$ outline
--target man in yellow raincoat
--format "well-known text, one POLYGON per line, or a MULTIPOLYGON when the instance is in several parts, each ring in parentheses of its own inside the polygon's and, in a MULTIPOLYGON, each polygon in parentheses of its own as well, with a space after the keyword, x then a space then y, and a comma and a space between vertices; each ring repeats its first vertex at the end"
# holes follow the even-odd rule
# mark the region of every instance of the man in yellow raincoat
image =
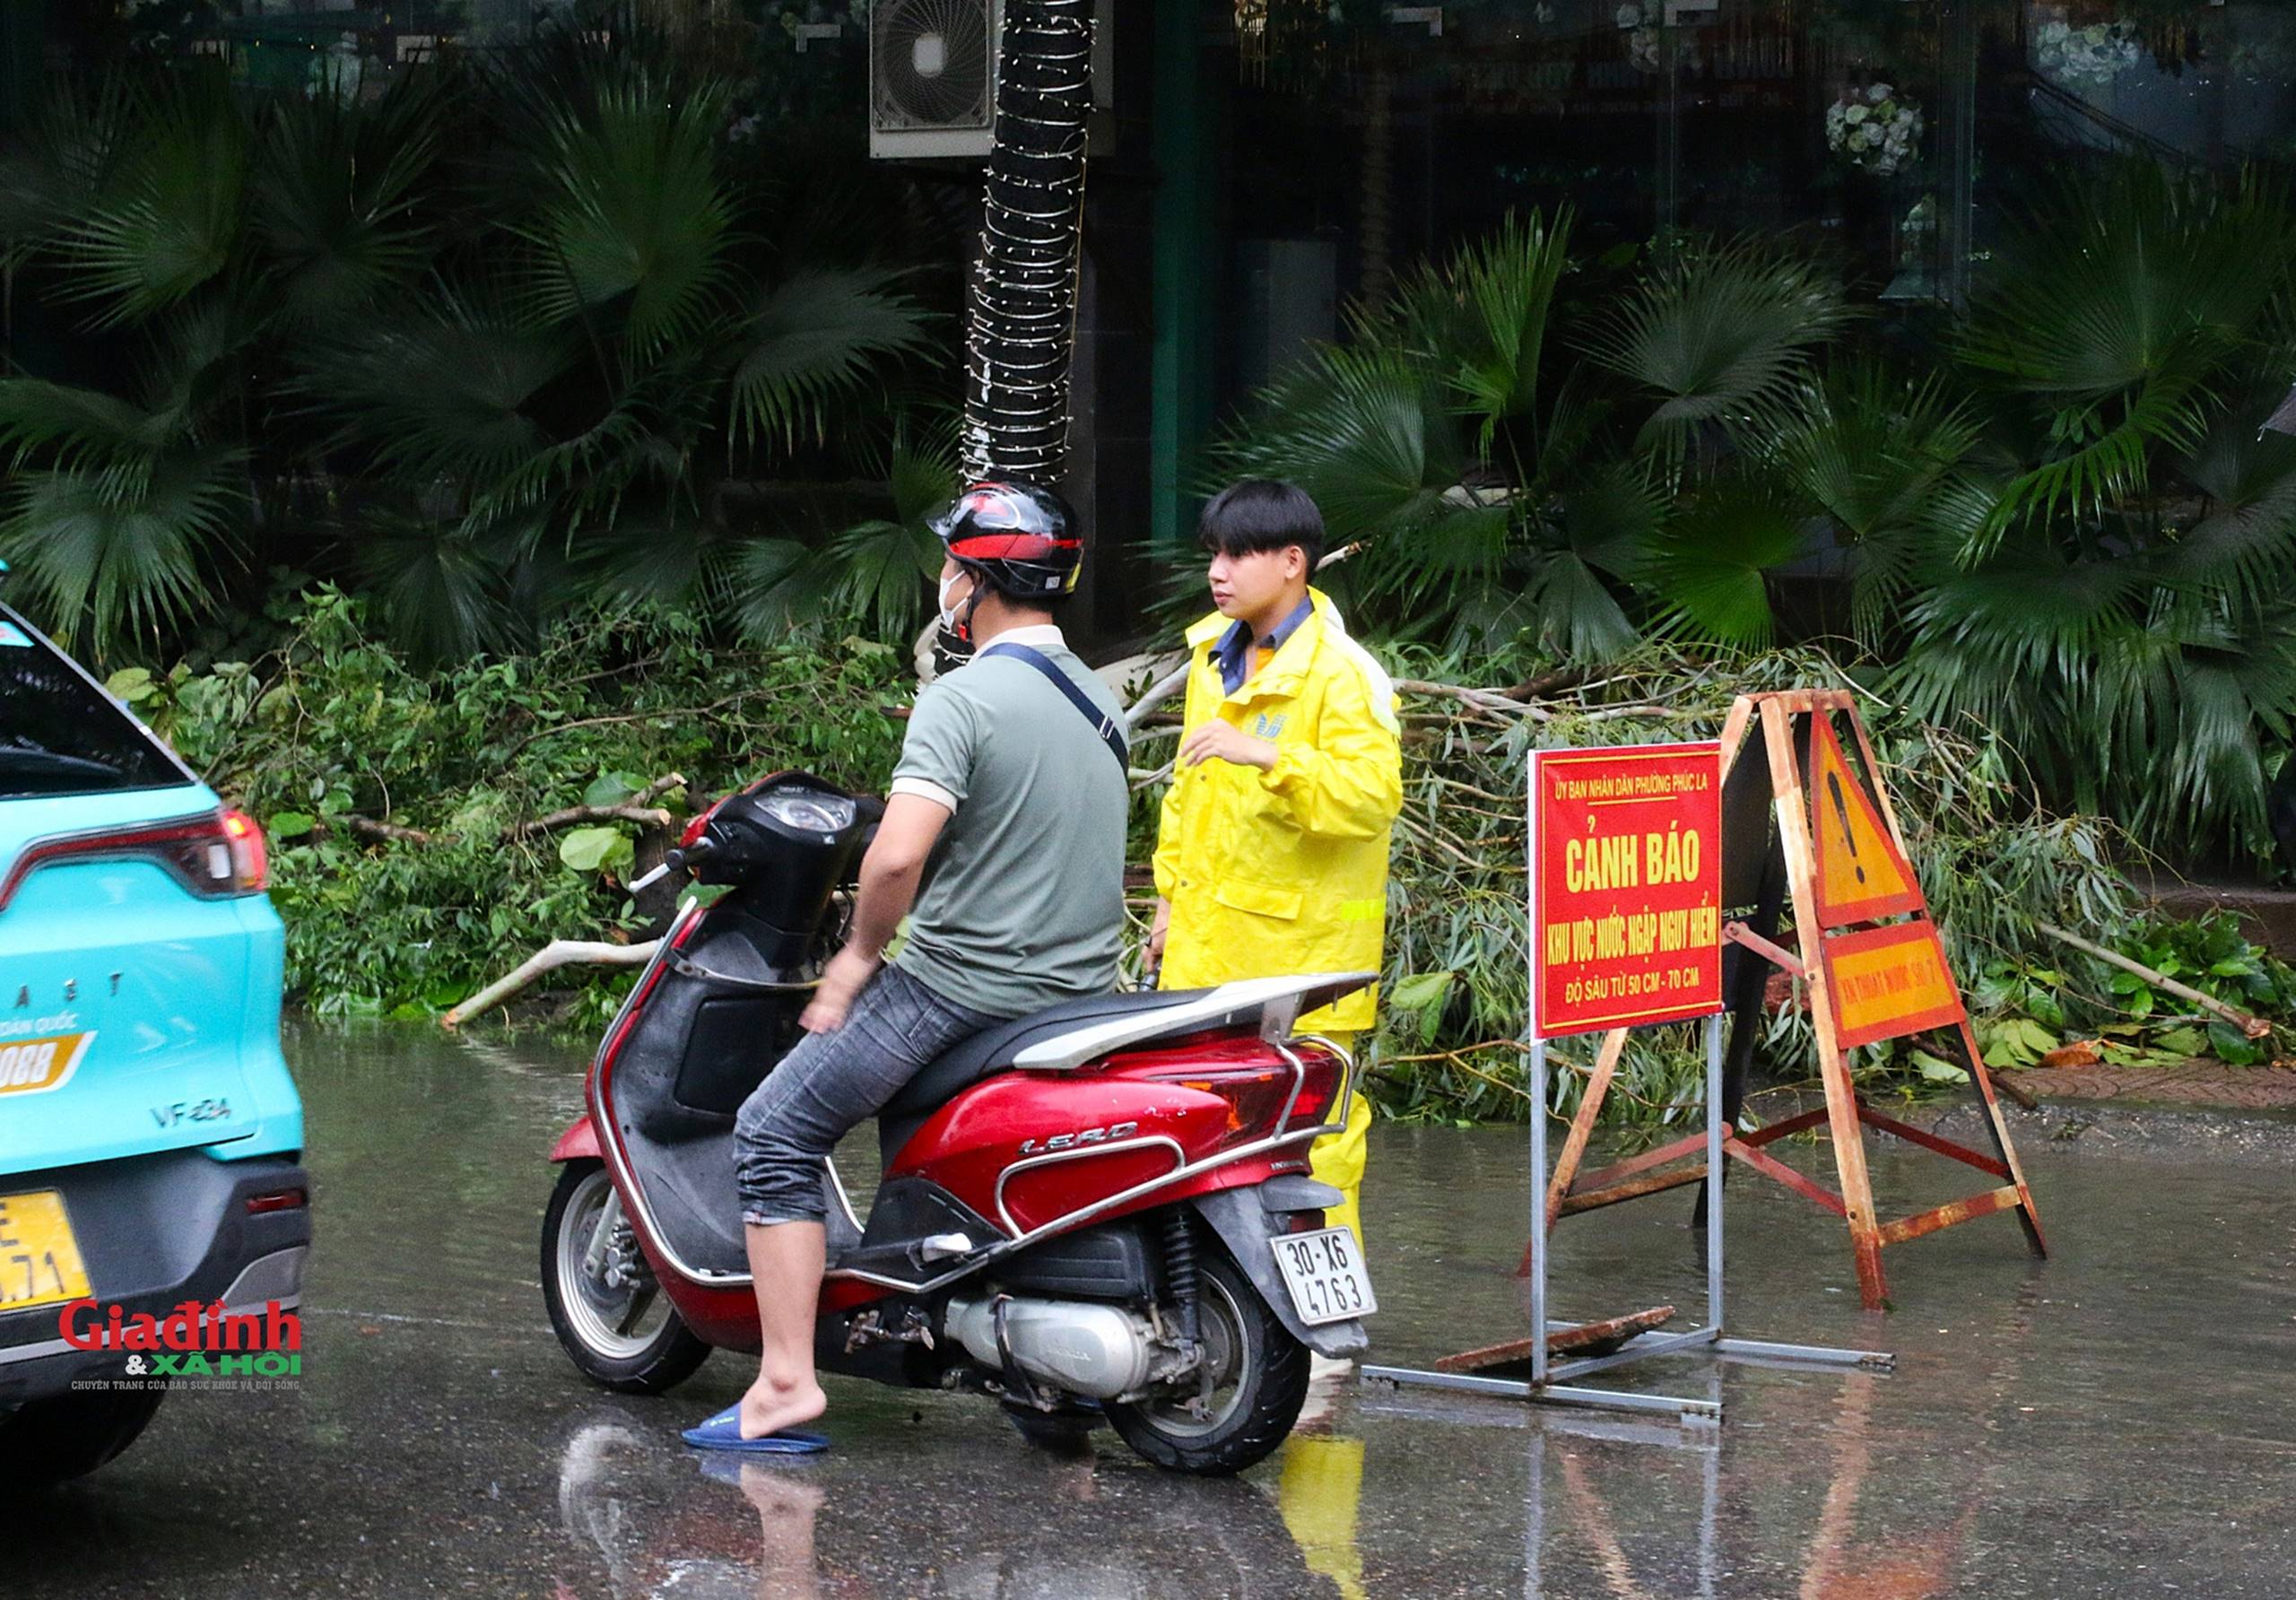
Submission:
MULTIPOLYGON (((1399 732, 1393 688, 1384 670, 1345 631, 1329 600, 1309 584, 1325 542, 1321 517, 1309 496, 1291 484, 1249 479, 1229 487, 1205 508, 1200 525, 1216 612, 1187 631, 1191 661, 1181 741, 1163 809, 1153 872, 1159 898, 1149 956, 1164 988, 1187 988, 1257 977, 1380 969, 1390 832, 1401 803, 1399 732)), ((1361 1235, 1359 1205, 1370 1108, 1360 1093, 1350 1103, 1344 1132, 1318 1140, 1310 1153, 1314 1173, 1347 1196, 1328 1219, 1361 1235)), ((1351 1045, 1374 1024, 1377 989, 1366 988, 1300 1019, 1299 1028, 1351 1045)))

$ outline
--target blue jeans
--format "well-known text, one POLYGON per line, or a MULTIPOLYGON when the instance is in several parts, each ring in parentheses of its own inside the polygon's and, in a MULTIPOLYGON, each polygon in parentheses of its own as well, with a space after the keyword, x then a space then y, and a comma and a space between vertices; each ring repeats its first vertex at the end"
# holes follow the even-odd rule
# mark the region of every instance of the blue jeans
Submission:
POLYGON ((736 1117, 735 1141, 743 1221, 752 1224, 825 1221, 824 1163, 842 1136, 881 1109, 923 1067, 960 1041, 1000 1020, 947 1002, 909 974, 888 965, 858 995, 842 1026, 830 1032, 804 1034, 744 1101, 736 1117))

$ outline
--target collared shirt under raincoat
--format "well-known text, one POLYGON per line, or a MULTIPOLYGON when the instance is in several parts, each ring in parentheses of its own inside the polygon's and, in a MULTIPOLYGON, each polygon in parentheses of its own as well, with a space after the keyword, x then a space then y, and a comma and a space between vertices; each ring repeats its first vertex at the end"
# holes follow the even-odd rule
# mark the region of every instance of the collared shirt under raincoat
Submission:
MULTIPOLYGON (((1326 596, 1310 588, 1314 613, 1235 693, 1226 692, 1212 648, 1231 623, 1216 613, 1191 627, 1186 637, 1192 657, 1183 722, 1191 731, 1213 716, 1279 748, 1272 771, 1216 760, 1177 770, 1163 804, 1154 872, 1156 890, 1173 908, 1161 975, 1161 987, 1178 989, 1257 977, 1380 969, 1391 827, 1401 805, 1399 727, 1392 683, 1380 665, 1348 635, 1326 596)), ((1372 1027, 1377 989, 1367 988, 1300 1020, 1302 1030, 1354 1033, 1372 1027)))

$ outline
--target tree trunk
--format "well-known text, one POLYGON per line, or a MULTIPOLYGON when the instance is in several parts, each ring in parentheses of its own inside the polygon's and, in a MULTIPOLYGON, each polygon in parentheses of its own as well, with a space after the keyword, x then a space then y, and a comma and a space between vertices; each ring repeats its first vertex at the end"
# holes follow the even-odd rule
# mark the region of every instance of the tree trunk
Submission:
POLYGON ((968 479, 1011 476, 1048 483, 1059 476, 1066 450, 1069 378, 1076 309, 1090 82, 1092 0, 1007 0, 1004 11, 994 141, 987 174, 984 227, 970 289, 963 467, 968 479))

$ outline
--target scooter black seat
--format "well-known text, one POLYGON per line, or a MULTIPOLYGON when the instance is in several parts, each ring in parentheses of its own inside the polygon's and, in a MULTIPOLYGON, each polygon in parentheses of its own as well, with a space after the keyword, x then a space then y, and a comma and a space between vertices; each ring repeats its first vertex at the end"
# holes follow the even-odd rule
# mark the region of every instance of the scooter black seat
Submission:
POLYGON ((921 1069, 883 1108, 880 1116, 892 1123, 921 1120, 968 1086, 1012 1067, 1016 1055, 1031 1045, 1090 1024, 1177 1005, 1201 996, 1206 989, 1166 991, 1131 991, 1081 998, 993 1027, 963 1039, 921 1069))

